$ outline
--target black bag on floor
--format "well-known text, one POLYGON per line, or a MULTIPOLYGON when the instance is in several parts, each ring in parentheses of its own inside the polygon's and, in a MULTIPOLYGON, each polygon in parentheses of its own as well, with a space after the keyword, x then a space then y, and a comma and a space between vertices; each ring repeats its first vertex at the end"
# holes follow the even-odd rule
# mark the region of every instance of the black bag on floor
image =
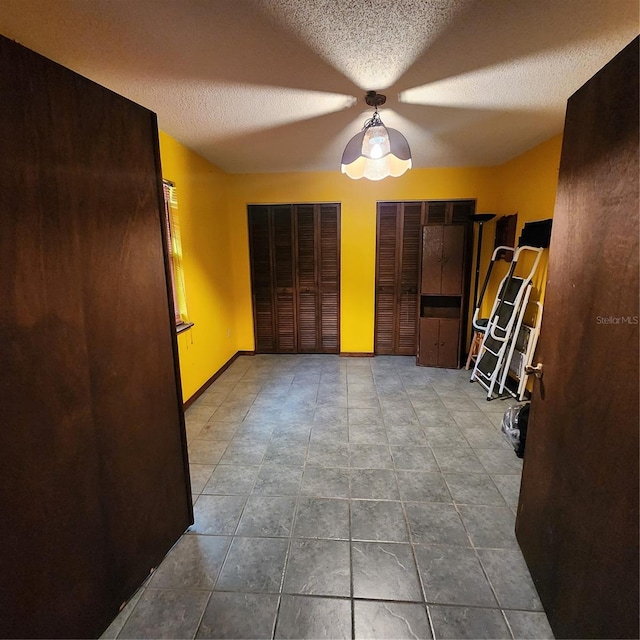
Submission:
POLYGON ((516 404, 511 407, 504 413, 503 417, 501 430, 505 434, 515 450, 517 457, 524 458, 530 403, 516 404))

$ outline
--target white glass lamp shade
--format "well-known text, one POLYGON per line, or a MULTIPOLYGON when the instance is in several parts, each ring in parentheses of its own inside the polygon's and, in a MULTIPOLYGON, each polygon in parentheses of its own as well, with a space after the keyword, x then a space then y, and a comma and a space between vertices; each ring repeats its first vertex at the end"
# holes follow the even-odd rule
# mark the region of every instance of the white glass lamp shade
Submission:
POLYGON ((380 124, 367 128, 354 136, 348 143, 343 154, 340 170, 352 179, 366 178, 370 180, 380 180, 389 176, 397 177, 405 173, 412 165, 410 148, 405 137, 398 131, 380 124))

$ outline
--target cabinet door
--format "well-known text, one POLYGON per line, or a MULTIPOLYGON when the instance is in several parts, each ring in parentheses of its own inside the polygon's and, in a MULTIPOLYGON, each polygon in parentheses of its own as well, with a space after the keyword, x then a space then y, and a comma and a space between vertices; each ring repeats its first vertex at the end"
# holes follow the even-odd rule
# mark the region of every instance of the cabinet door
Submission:
POLYGON ((462 295, 463 289, 463 273, 465 238, 465 227, 461 225, 442 226, 443 234, 441 272, 441 286, 440 293, 443 295, 462 295))
POLYGON ((437 363, 439 367, 452 368, 457 368, 459 365, 459 337, 460 321, 457 319, 439 319, 439 326, 438 351, 437 363))
POLYGON ((422 238, 423 242, 422 259, 421 284, 421 293, 428 295, 440 295, 442 288, 442 262, 444 235, 444 231, 446 227, 437 225, 423 227, 423 234, 422 238))
POLYGON ((420 318, 420 337, 419 360, 419 364, 425 366, 439 366, 439 330, 440 320, 436 318, 420 318))

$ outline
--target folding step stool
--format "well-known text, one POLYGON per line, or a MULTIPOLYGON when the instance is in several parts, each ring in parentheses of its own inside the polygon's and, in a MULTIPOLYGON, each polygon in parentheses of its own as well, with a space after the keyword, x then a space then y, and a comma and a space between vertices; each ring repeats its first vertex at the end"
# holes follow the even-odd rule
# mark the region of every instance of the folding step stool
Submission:
POLYGON ((487 391, 487 400, 491 400, 495 390, 500 396, 504 391, 510 360, 513 354, 516 340, 519 335, 532 287, 532 279, 537 269, 543 249, 537 247, 524 246, 513 249, 513 258, 508 272, 501 282, 486 327, 477 318, 478 308, 474 314, 473 325, 475 330, 484 331, 484 336, 470 380, 471 382, 478 381, 487 391), (526 252, 533 252, 535 256, 534 263, 526 276, 516 276, 515 272, 521 255, 526 252))

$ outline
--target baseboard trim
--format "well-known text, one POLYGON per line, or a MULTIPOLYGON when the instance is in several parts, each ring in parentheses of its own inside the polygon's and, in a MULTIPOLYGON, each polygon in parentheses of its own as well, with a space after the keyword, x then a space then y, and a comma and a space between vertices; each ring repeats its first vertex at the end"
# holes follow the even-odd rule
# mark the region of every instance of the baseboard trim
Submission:
POLYGON ((339 356, 342 357, 375 357, 375 354, 372 352, 340 352, 339 356))
POLYGON ((226 369, 240 356, 248 355, 255 356, 255 351, 237 351, 234 355, 215 372, 192 396, 188 400, 183 403, 183 410, 186 411, 191 405, 197 401, 197 400, 226 369))

